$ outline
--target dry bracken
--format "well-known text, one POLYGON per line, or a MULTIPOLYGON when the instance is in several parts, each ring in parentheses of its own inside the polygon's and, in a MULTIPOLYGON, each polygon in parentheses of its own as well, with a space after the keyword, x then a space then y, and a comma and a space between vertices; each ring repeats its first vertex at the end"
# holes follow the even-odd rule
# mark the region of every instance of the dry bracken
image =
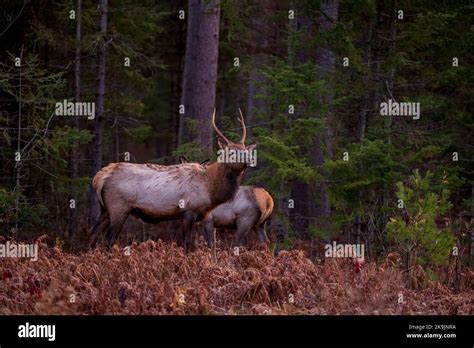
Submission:
MULTIPOLYGON (((241 248, 237 256, 233 249, 218 251, 218 263, 213 263, 208 248, 203 248, 187 256, 173 243, 155 242, 150 240, 144 243, 132 244, 129 249, 121 249, 116 246, 109 251, 99 249, 78 255, 63 253, 56 247, 52 249, 41 243, 38 261, 11 259, 0 259, 0 269, 2 276, 0 283, 0 314, 140 314, 144 315, 175 314, 181 315, 194 314, 435 314, 474 314, 474 291, 468 288, 456 294, 442 284, 426 280, 422 290, 406 286, 401 271, 389 259, 381 263, 365 263, 361 272, 355 274, 351 260, 329 259, 322 263, 313 263, 301 250, 281 251, 276 257, 263 250, 248 250, 241 248), (398 300, 403 293, 403 302, 398 300)), ((472 283, 474 275, 471 269, 465 269, 463 275, 467 283, 472 283)))

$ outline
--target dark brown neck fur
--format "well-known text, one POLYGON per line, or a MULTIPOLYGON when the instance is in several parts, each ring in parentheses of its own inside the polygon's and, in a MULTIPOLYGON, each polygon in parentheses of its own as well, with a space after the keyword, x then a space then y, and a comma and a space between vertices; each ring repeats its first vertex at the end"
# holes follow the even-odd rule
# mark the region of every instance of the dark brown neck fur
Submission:
POLYGON ((232 199, 237 191, 240 184, 241 179, 246 167, 245 164, 234 164, 230 165, 225 163, 220 163, 216 162, 207 166, 207 177, 208 175, 207 183, 210 197, 213 207, 232 199))

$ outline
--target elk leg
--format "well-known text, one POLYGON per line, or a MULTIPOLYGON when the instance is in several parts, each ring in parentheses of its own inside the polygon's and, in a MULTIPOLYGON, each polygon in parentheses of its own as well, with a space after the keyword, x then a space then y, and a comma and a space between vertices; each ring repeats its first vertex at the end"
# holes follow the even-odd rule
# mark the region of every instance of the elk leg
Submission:
POLYGON ((110 224, 110 219, 107 212, 103 207, 102 210, 101 215, 99 220, 93 227, 90 232, 89 237, 89 249, 92 249, 97 247, 99 243, 99 237, 103 237, 102 235, 104 231, 104 230, 108 228, 110 224))
POLYGON ((268 246, 270 243, 270 241, 268 237, 265 229, 266 223, 266 221, 265 221, 256 228, 257 232, 260 242, 265 244, 268 246))
POLYGON ((213 228, 212 231, 212 237, 213 241, 212 246, 212 256, 213 262, 217 263, 217 259, 216 242, 216 228, 213 228))
POLYGON ((194 238, 193 227, 195 219, 195 215, 191 212, 188 212, 183 215, 182 224, 182 229, 184 244, 184 249, 186 254, 194 250, 192 250, 195 246, 193 242, 195 242, 194 238))
MULTIPOLYGON (((191 252, 193 252, 197 250, 197 246, 198 236, 195 230, 191 227, 190 242, 190 248, 191 252)), ((193 223, 194 225, 194 222, 193 223)))
POLYGON ((89 236, 89 249, 92 249, 96 247, 97 246, 98 238, 98 231, 101 229, 103 221, 103 216, 102 214, 100 218, 95 224, 90 231, 89 236))
POLYGON ((110 226, 107 231, 106 235, 107 245, 110 248, 116 241, 128 216, 128 211, 123 211, 119 212, 117 211, 110 215, 110 226))
POLYGON ((253 226, 252 222, 248 219, 242 219, 237 222, 237 232, 234 243, 238 246, 242 246, 248 233, 252 228, 253 226))
POLYGON ((209 248, 213 248, 212 247, 215 242, 215 238, 213 234, 214 224, 213 220, 212 219, 208 219, 201 222, 202 226, 204 230, 204 236, 206 239, 207 244, 209 248))
POLYGON ((204 229, 204 232, 208 247, 211 248, 213 262, 217 262, 216 241, 216 230, 214 226, 214 221, 211 215, 209 215, 206 219, 201 222, 202 225, 204 229))

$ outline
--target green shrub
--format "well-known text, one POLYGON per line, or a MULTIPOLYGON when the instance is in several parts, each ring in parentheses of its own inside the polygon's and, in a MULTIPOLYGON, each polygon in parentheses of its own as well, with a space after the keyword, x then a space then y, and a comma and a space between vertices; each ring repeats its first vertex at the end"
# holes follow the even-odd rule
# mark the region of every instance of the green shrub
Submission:
POLYGON ((448 200, 449 194, 449 190, 440 186, 435 186, 432 181, 433 174, 429 172, 423 177, 416 169, 414 173, 409 179, 407 184, 401 182, 397 183, 397 197, 401 200, 403 207, 398 215, 390 218, 387 228, 387 235, 389 240, 397 243, 402 252, 416 255, 416 261, 420 263, 429 264, 442 265, 447 263, 451 251, 453 247, 455 238, 450 230, 445 228, 440 228, 437 226, 436 219, 442 216, 450 209, 451 204, 448 200))

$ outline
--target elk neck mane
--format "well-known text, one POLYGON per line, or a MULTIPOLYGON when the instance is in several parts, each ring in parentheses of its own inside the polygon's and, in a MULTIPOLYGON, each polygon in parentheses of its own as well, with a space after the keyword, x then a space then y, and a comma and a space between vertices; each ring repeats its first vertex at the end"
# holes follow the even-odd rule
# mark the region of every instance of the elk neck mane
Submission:
POLYGON ((245 166, 240 167, 230 166, 224 163, 215 162, 207 166, 207 185, 211 201, 214 206, 225 202, 234 198, 239 186, 242 175, 245 169, 245 166))

